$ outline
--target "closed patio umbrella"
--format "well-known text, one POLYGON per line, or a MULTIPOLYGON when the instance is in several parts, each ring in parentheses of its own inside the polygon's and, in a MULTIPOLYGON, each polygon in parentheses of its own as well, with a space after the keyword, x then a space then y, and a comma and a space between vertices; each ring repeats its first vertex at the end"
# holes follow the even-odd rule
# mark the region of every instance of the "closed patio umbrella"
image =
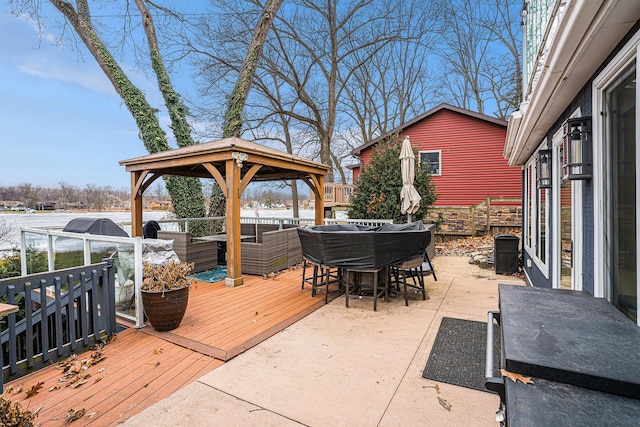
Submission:
POLYGON ((411 214, 415 213, 418 210, 421 197, 414 186, 415 172, 415 157, 411 145, 409 136, 405 136, 402 146, 400 155, 402 179, 403 184, 400 196, 401 202, 401 212, 408 215, 407 220, 411 223, 411 214))

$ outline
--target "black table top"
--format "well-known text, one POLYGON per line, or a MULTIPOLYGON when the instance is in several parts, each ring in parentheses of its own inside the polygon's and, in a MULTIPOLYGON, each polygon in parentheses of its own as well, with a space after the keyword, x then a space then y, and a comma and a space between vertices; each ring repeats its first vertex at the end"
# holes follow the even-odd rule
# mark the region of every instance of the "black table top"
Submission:
POLYGON ((537 288, 509 285, 500 285, 499 292, 500 298, 501 328, 503 343, 503 361, 505 369, 525 375, 633 398, 640 399, 640 328, 606 300, 594 297, 584 292, 537 288))
POLYGON ((507 426, 512 427, 539 427, 543 426, 584 427, 619 426, 637 426, 640 422, 640 400, 623 397, 553 381, 533 377, 534 384, 513 383, 510 379, 505 379, 505 385, 507 408, 507 426))

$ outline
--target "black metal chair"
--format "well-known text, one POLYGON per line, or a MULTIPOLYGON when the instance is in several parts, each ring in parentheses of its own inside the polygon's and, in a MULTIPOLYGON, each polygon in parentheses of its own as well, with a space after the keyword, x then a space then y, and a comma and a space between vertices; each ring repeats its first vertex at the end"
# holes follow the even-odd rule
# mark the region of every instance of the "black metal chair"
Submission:
POLYGON ((422 272, 423 276, 425 275, 429 275, 429 274, 433 275, 434 281, 438 281, 437 280, 436 274, 431 261, 426 250, 425 251, 422 266, 422 272))
POLYGON ((315 297, 318 289, 324 287, 325 289, 325 304, 328 303, 328 296, 330 292, 330 284, 338 284, 337 292, 342 290, 342 272, 340 269, 327 266, 320 265, 306 259, 303 260, 302 284, 301 288, 304 289, 305 283, 312 285, 312 297, 315 297), (313 267, 313 273, 310 278, 306 276, 308 263, 313 267))
POLYGON ((422 293, 422 299, 426 301, 427 297, 423 275, 423 256, 418 256, 390 267, 390 275, 396 283, 396 289, 400 290, 401 283, 404 286, 403 293, 405 301, 405 305, 408 306, 408 288, 412 288, 422 293), (414 279, 411 283, 406 279, 414 279))

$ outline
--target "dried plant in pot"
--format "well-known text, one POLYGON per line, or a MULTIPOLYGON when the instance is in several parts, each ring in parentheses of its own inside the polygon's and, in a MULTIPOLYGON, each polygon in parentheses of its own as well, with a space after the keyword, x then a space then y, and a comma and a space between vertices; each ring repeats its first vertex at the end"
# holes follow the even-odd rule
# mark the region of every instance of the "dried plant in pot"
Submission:
POLYGON ((145 314, 153 328, 159 331, 169 331, 178 327, 186 311, 191 280, 188 275, 195 264, 170 261, 165 265, 144 264, 143 269, 143 284, 141 288, 143 305, 145 314))

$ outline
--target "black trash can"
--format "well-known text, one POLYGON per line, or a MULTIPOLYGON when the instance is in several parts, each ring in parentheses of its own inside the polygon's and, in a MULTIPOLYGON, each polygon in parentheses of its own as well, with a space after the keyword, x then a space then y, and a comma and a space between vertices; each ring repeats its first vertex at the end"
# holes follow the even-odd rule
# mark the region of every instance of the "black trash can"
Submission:
POLYGON ((519 238, 512 234, 502 234, 494 236, 494 262, 496 274, 515 273, 518 271, 519 238))

